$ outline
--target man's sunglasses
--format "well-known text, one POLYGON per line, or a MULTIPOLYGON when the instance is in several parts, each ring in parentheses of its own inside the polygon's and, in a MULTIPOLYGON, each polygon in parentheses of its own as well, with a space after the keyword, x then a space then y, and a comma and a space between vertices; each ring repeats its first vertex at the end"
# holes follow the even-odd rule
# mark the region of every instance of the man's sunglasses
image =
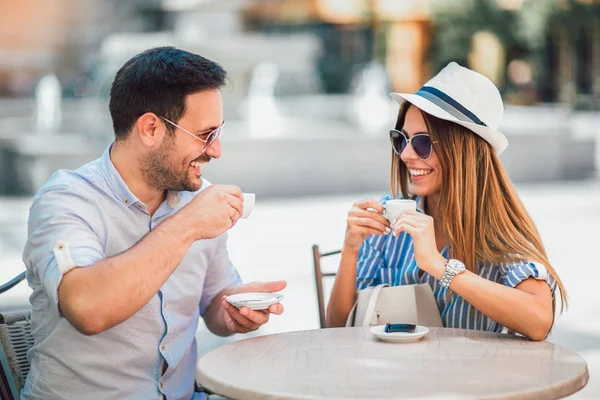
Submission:
POLYGON ((408 136, 405 132, 396 130, 394 129, 389 132, 392 147, 395 153, 400 156, 409 143, 412 145, 414 151, 421 160, 427 160, 431 156, 432 148, 432 144, 438 142, 432 142, 429 134, 423 133, 415 134, 412 138, 408 138, 408 136))
POLYGON ((220 135, 222 131, 225 122, 223 121, 220 126, 209 133, 208 134, 206 139, 202 139, 195 134, 185 129, 164 117, 159 116, 161 119, 188 134, 198 140, 204 143, 202 152, 204 153, 215 141, 220 135))

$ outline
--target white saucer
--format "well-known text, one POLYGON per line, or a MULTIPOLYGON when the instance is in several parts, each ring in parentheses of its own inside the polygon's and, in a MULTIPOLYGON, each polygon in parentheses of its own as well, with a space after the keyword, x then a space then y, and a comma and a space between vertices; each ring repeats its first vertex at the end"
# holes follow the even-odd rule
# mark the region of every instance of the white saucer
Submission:
POLYGON ((428 333, 429 329, 426 327, 417 325, 414 332, 400 332, 384 333, 385 325, 379 325, 370 327, 370 332, 374 335, 380 340, 388 342, 413 342, 418 340, 428 333))
POLYGON ((271 305, 279 303, 283 299, 283 295, 276 293, 252 292, 248 293, 242 293, 231 295, 226 297, 227 302, 239 309, 243 306, 245 306, 253 310, 261 310, 268 309, 271 305))

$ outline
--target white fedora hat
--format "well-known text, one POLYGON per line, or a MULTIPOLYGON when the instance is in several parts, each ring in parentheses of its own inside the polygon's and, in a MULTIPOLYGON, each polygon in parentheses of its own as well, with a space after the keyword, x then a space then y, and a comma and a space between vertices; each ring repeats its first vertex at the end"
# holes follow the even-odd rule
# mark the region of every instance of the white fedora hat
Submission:
POLYGON ((488 142, 498 155, 508 147, 508 140, 504 134, 497 130, 503 115, 504 109, 501 96, 495 85, 486 77, 476 72, 461 66, 455 62, 451 62, 414 94, 398 93, 392 92, 390 96, 401 104, 406 100, 425 112, 438 118, 456 123, 472 131, 488 142))

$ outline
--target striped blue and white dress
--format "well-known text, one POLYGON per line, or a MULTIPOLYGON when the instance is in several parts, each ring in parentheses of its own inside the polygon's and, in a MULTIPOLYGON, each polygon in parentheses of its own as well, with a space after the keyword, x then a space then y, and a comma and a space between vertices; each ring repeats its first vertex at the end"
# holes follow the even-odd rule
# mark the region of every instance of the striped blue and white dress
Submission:
MULTIPOLYGON (((455 294, 446 297, 447 289, 442 287, 438 280, 426 272, 419 276, 419 269, 415 260, 413 242, 411 236, 402 231, 398 237, 394 237, 391 233, 387 235, 372 235, 365 240, 359 252, 357 270, 357 290, 384 283, 392 286, 425 283, 429 284, 433 292, 443 323, 445 327, 501 332, 504 328, 500 324, 489 318, 473 307, 461 297, 455 294)), ((542 264, 526 261, 517 261, 508 263, 496 264, 478 263, 478 275, 486 279, 511 287, 515 287, 522 281, 530 277, 541 280, 545 280, 549 285, 554 297, 556 286, 556 282, 542 264)), ((417 197, 418 211, 423 212, 422 199, 417 197)), ((390 199, 391 195, 386 195, 379 201, 383 204, 390 199)), ((441 254, 448 259, 448 248, 444 248, 441 254)))

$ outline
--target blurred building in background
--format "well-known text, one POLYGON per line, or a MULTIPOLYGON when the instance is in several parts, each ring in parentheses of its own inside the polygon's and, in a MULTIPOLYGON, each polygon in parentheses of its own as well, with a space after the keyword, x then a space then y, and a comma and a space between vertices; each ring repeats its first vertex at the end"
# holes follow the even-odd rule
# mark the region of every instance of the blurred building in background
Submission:
POLYGON ((512 146, 500 157, 514 181, 536 181, 592 177, 598 167, 600 127, 600 2, 592 0, 88 0, 0 1, 0 194, 33 193, 56 168, 74 168, 97 156, 113 137, 107 106, 110 85, 118 68, 132 56, 151 47, 171 45, 195 52, 223 64, 232 82, 223 91, 227 131, 223 138, 227 155, 207 170, 214 181, 235 182, 264 195, 293 195, 372 190, 383 191, 387 187, 389 155, 386 133, 395 120, 398 107, 388 97, 389 90, 413 92, 452 60, 487 75, 501 90, 506 107, 501 130, 507 134, 512 146), (529 157, 531 148, 536 147, 536 158, 529 157))
POLYGON ((159 30, 164 28, 163 13, 160 9, 161 0, 41 0, 0 0, 0 97, 23 97, 32 96, 37 82, 44 74, 52 73, 58 76, 65 89, 65 95, 80 97, 89 96, 88 80, 98 62, 98 50, 105 37, 115 32, 138 32, 159 30))
POLYGON ((436 73, 450 61, 457 61, 487 75, 508 95, 508 100, 521 104, 530 104, 539 101, 573 103, 592 101, 600 95, 600 3, 592 0, 564 0, 546 1, 524 0, 325 0, 252 0, 245 8, 245 18, 248 28, 265 32, 314 32, 324 44, 324 51, 319 60, 319 70, 326 90, 332 92, 344 92, 348 90, 357 68, 374 59, 385 64, 393 89, 399 91, 414 91, 430 76, 436 73))
MULTIPOLYGON (((357 75, 369 62, 376 61, 385 66, 392 90, 413 91, 452 59, 488 75, 505 93, 509 102, 531 104, 539 101, 580 104, 584 107, 596 107, 600 89, 600 4, 593 0, 223 0, 85 0, 13 1, 3 0, 0 16, 0 96, 32 96, 34 83, 45 73, 53 72, 60 78, 67 95, 80 96, 90 95, 89 80, 102 79, 101 74, 114 72, 110 66, 104 71, 99 70, 107 63, 122 61, 113 53, 144 48, 160 37, 166 42, 178 41, 192 46, 222 48, 213 52, 229 68, 248 69, 269 58, 288 59, 288 70, 303 56, 314 61, 319 80, 309 84, 282 76, 281 92, 323 91, 329 93, 345 93, 351 90, 357 75), (281 38, 287 35, 306 38, 287 41, 281 38), (318 50, 311 41, 314 37, 319 42, 318 50)), ((248 78, 241 85, 248 86, 248 78)))
POLYGON ((385 64, 394 90, 415 91, 430 74, 427 64, 427 51, 431 34, 431 10, 430 1, 392 1, 350 0, 346 1, 334 0, 252 0, 244 10, 245 20, 249 28, 268 33, 297 32, 310 32, 318 36, 323 45, 323 52, 318 61, 318 68, 326 92, 347 92, 360 68, 374 60, 385 64))

